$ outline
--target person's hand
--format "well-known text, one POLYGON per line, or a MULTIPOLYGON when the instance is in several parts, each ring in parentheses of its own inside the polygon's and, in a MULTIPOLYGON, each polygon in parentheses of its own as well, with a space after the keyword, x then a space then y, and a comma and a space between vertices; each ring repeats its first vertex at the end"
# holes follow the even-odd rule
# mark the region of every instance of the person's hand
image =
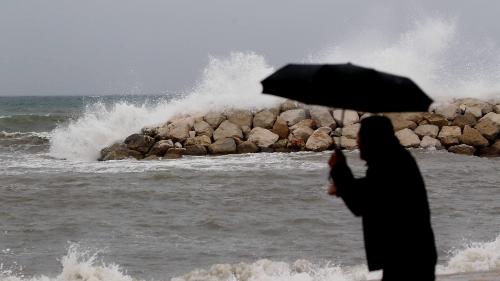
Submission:
POLYGON ((328 162, 329 166, 332 168, 336 167, 339 163, 345 162, 345 157, 343 153, 340 149, 335 149, 335 150, 332 154, 328 162))
POLYGON ((334 183, 332 183, 328 188, 327 192, 328 194, 333 196, 337 196, 337 189, 334 183))

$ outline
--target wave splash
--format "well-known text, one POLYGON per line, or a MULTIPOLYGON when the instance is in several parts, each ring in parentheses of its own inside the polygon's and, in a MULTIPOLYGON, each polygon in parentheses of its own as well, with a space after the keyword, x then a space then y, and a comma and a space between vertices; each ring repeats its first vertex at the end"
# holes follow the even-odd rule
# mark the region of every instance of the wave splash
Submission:
MULTIPOLYGON (((284 262, 263 259, 253 263, 219 264, 214 265, 209 269, 196 269, 182 276, 171 278, 170 281, 294 281, 359 281, 380 278, 382 272, 368 272, 366 265, 350 266, 344 266, 327 263, 323 265, 317 265, 305 260, 298 260, 292 264, 284 262)), ((115 264, 107 264, 98 260, 99 253, 94 253, 80 248, 78 244, 73 244, 69 246, 68 252, 61 260, 62 271, 55 277, 39 276, 27 278, 21 275, 17 275, 11 270, 7 270, 0 266, 0 281, 79 281, 83 280, 106 281, 132 281, 141 280, 126 274, 122 268, 115 264)), ((436 274, 448 274, 465 272, 488 271, 500 271, 500 234, 494 241, 482 243, 471 243, 464 249, 455 251, 446 265, 438 265, 436 274)))
POLYGON ((118 141, 122 141, 125 137, 133 133, 139 132, 142 127, 159 124, 178 114, 202 114, 212 110, 221 111, 227 108, 244 109, 252 109, 276 106, 282 100, 276 97, 261 95, 260 81, 275 70, 268 65, 263 57, 254 53, 233 53, 227 58, 211 57, 208 65, 203 72, 202 78, 190 93, 181 98, 172 100, 165 98, 153 106, 145 104, 135 105, 130 103, 125 100, 108 107, 101 103, 97 103, 87 106, 82 117, 67 124, 58 127, 52 131, 50 155, 57 158, 92 161, 99 157, 99 151, 104 147, 118 141))

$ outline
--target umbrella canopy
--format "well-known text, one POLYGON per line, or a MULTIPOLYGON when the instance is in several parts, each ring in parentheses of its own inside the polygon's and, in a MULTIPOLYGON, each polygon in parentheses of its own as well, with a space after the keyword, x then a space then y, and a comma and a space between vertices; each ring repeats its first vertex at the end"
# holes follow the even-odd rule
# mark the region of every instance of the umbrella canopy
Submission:
POLYGON ((420 112, 427 111, 432 101, 414 82, 407 78, 362 67, 349 63, 345 64, 289 64, 280 69, 262 81, 263 93, 274 95, 306 103, 338 108, 349 109, 366 112, 420 112))

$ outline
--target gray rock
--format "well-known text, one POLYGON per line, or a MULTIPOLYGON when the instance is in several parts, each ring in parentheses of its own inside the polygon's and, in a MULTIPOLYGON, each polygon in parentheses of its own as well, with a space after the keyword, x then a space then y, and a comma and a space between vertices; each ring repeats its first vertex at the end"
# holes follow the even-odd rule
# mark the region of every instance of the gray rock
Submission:
POLYGON ((175 142, 174 144, 174 148, 179 148, 179 149, 183 147, 181 143, 179 142, 175 142))
POLYGON ((213 143, 208 147, 210 154, 216 154, 214 155, 223 154, 228 154, 235 153, 237 148, 236 145, 235 140, 232 138, 221 138, 223 139, 219 139, 213 143))
POLYGON ((154 144, 155 142, 154 138, 151 137, 146 135, 138 134, 132 134, 125 139, 124 143, 126 144, 128 149, 135 150, 141 152, 142 154, 146 154, 154 144))
POLYGON ((333 117, 337 125, 342 127, 359 122, 359 116, 357 112, 356 111, 339 109, 335 109, 334 111, 333 109, 333 117), (342 122, 342 115, 344 111, 344 118, 342 122))
POLYGON ((243 142, 237 146, 237 152, 240 153, 255 153, 259 151, 259 149, 256 144, 251 141, 245 141, 243 142))
POLYGON ((306 119, 306 113, 304 109, 292 109, 294 110, 283 111, 285 112, 281 113, 279 117, 283 120, 286 121, 288 126, 292 126, 305 119, 306 119))
POLYGON ((189 145, 185 147, 186 151, 185 150, 185 155, 205 155, 207 154, 207 150, 205 146, 200 144, 195 144, 193 145, 189 145))
POLYGON ((406 128, 399 131, 395 134, 396 136, 404 147, 418 147, 420 144, 420 140, 418 136, 410 129, 406 128))
POLYGON ((496 126, 494 122, 491 119, 487 118, 479 122, 474 128, 478 130, 485 138, 491 141, 495 140, 499 134, 500 130, 499 126, 496 126))
POLYGON ((345 126, 342 130, 342 135, 348 138, 355 139, 357 138, 360 128, 361 125, 358 123, 354 123, 356 124, 352 124, 345 126))
POLYGON ((154 155, 150 155, 146 157, 141 160, 150 161, 160 160, 160 158, 158 156, 154 155))
POLYGON ((227 120, 236 125, 241 129, 241 127, 246 126, 250 127, 251 129, 252 125, 253 115, 251 111, 247 110, 239 110, 234 109, 236 110, 230 110, 225 113, 227 120))
POLYGON ((446 147, 449 147, 454 145, 458 145, 460 142, 458 137, 446 136, 441 138, 440 137, 441 144, 446 147))
POLYGON ((301 127, 308 127, 312 129, 315 129, 316 127, 316 122, 314 120, 310 119, 305 119, 301 121, 290 127, 290 131, 291 129, 292 131, 301 127))
POLYGON ((498 114, 500 114, 500 104, 496 104, 494 107, 494 112, 498 114))
POLYGON ((160 140, 153 145, 148 154, 149 156, 154 155, 154 156, 163 157, 167 151, 169 149, 174 147, 174 142, 173 144, 172 140, 160 140))
POLYGON ((432 137, 428 136, 424 136, 421 141, 420 143, 420 147, 427 149, 441 149, 442 147, 442 145, 440 141, 432 137))
POLYGON ((427 125, 420 125, 413 131, 420 137, 429 136, 433 138, 436 138, 439 132, 439 127, 435 125, 429 125, 431 124, 427 125))
POLYGON ((229 138, 237 137, 241 139, 242 137, 243 139, 243 134, 239 126, 227 120, 224 120, 214 132, 213 137, 215 141, 222 139, 229 138))
POLYGON ((459 145, 455 145, 448 148, 448 151, 453 153, 467 155, 474 155, 474 154, 476 150, 473 146, 470 146, 465 144, 461 144, 459 145))
POLYGON ((262 128, 258 127, 254 127, 251 131, 249 135, 248 140, 256 144, 259 148, 265 147, 269 147, 276 142, 279 138, 279 136, 269 130, 262 128))
POLYGON ((242 126, 241 128, 243 135, 245 139, 248 139, 249 133, 251 132, 251 128, 247 126, 242 126))
POLYGON ((460 142, 464 144, 470 145, 476 147, 484 147, 489 145, 489 143, 487 139, 483 137, 479 131, 469 126, 465 126, 463 132, 463 133, 459 138, 460 142))
POLYGON ((333 144, 333 140, 329 135, 332 130, 330 127, 321 127, 314 131, 313 133, 308 139, 306 143, 306 149, 319 152, 319 151, 323 151, 329 149, 333 144))
POLYGON ((309 108, 310 116, 311 114, 311 119, 315 121, 316 125, 319 127, 329 127, 333 129, 337 128, 336 127, 336 123, 330 112, 329 108, 320 106, 312 106, 309 108))
POLYGON ((204 135, 210 138, 213 136, 214 129, 212 128, 210 124, 205 121, 201 120, 194 123, 194 129, 196 133, 197 137, 198 136, 204 135))
POLYGON ((148 127, 144 127, 141 129, 141 133, 144 135, 151 136, 149 137, 155 138, 158 134, 158 127, 150 126, 152 127, 146 126, 148 127))
POLYGON ((261 127, 267 129, 272 129, 277 116, 275 113, 270 110, 264 110, 255 114, 254 118, 253 119, 253 126, 256 127, 261 127))
POLYGON ((348 150, 353 150, 358 148, 357 139, 347 138, 343 136, 339 138, 337 138, 335 139, 335 143, 338 145, 340 145, 340 147, 348 150))
POLYGON ((216 112, 211 112, 209 113, 208 113, 203 117, 204 121, 208 123, 211 127, 213 129, 217 128, 226 118, 223 114, 216 112))

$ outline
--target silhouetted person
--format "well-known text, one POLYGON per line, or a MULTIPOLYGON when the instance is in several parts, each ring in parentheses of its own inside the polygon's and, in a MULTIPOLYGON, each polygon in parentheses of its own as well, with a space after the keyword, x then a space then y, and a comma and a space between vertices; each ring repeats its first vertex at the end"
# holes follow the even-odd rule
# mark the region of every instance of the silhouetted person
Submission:
POLYGON ((414 159, 406 149, 402 147, 394 134, 393 126, 388 118, 380 116, 372 116, 362 120, 358 138, 358 143, 361 158, 366 161, 368 167, 364 178, 356 179, 347 165, 345 157, 340 150, 336 150, 329 162, 331 169, 331 175, 334 184, 329 188, 329 194, 340 196, 353 214, 362 218, 365 245, 368 267, 370 271, 383 269, 383 281, 395 280, 402 281, 412 280, 419 281, 436 280, 434 275, 437 258, 433 232, 431 226, 429 206, 425 186, 418 167, 414 159))

